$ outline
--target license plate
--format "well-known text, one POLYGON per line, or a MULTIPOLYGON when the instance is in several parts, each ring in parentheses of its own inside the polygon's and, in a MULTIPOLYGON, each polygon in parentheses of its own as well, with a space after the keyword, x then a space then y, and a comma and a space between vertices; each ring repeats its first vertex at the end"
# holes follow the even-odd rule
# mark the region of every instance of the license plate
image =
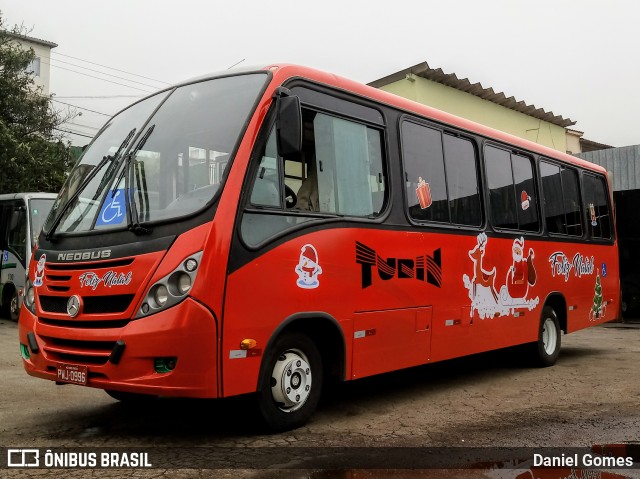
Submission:
POLYGON ((57 367, 57 381, 61 382, 68 383, 83 385, 87 385, 88 370, 87 366, 64 364, 59 364, 57 367))

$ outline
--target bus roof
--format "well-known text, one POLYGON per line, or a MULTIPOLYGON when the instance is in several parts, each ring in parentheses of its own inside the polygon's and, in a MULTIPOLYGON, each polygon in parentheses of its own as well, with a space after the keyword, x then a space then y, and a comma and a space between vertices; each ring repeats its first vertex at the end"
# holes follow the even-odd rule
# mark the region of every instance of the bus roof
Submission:
POLYGON ((600 166, 568 154, 484 125, 393 94, 343 77, 307 67, 289 64, 274 64, 264 68, 273 73, 276 84, 280 84, 291 78, 303 78, 335 87, 392 107, 409 112, 460 128, 470 132, 498 140, 537 154, 556 159, 578 166, 606 174, 606 170, 600 166))

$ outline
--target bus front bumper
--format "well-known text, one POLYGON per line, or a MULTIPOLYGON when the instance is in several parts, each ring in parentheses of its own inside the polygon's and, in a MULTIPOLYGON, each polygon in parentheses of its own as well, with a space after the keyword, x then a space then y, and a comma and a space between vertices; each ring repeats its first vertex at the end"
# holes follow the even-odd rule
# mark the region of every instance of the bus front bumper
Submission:
POLYGON ((212 398, 218 397, 217 376, 217 322, 209 310, 194 300, 188 298, 176 306, 144 318, 128 321, 126 325, 118 328, 92 328, 89 319, 77 323, 79 327, 74 327, 74 321, 49 320, 36 317, 26 307, 22 308, 19 325, 19 337, 25 370, 33 376, 60 382, 59 369, 79 367, 81 371, 87 370, 86 386, 118 391, 165 396, 212 398), (30 345, 28 334, 33 333, 31 340, 37 342, 37 353, 30 345), (113 353, 114 348, 123 350, 120 359, 113 353))

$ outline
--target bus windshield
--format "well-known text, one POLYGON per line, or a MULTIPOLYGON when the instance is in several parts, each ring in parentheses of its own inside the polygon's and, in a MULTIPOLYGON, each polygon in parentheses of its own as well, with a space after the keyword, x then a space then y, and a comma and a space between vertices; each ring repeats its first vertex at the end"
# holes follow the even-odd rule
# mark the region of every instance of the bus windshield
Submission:
POLYGON ((140 222, 168 220, 193 213, 201 209, 212 200, 220 185, 223 173, 259 93, 267 80, 267 75, 258 73, 218 78, 180 86, 171 91, 159 93, 133 105, 112 118, 88 148, 70 174, 43 229, 49 233, 61 211, 65 212, 55 228, 56 233, 73 233, 127 227, 127 204, 125 192, 128 187, 140 222))

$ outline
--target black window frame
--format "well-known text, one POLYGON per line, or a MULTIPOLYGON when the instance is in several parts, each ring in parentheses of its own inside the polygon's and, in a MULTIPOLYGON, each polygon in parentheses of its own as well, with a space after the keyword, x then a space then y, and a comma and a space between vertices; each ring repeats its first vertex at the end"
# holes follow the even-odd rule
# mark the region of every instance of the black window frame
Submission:
POLYGON ((515 148, 510 145, 487 140, 482 144, 483 174, 486 185, 485 194, 487 199, 486 204, 488 222, 492 229, 497 232, 511 234, 516 233, 520 235, 541 236, 545 230, 544 217, 542 211, 541 178, 538 165, 538 159, 533 153, 515 148), (514 229, 497 226, 493 223, 494 214, 491 205, 487 157, 486 152, 488 147, 490 147, 501 150, 509 154, 509 161, 511 168, 511 176, 516 209, 516 219, 519 227, 514 229), (513 166, 513 155, 528 159, 531 166, 533 187, 533 193, 538 221, 538 230, 529 230, 520 228, 520 217, 518 209, 518 196, 517 192, 513 166))
MULTIPOLYGON (((549 231, 547 224, 546 208, 543 201, 541 207, 543 215, 540 219, 544 221, 543 229, 546 235, 551 238, 558 239, 566 239, 570 241, 587 241, 585 222, 585 214, 583 204, 583 197, 581 177, 583 169, 567 163, 555 160, 545 156, 540 156, 538 162, 545 163, 559 168, 562 193, 564 222, 566 229, 567 227, 566 213, 565 206, 565 189, 564 182, 562 178, 562 173, 563 169, 573 171, 576 179, 577 193, 578 202, 580 209, 580 213, 579 217, 581 221, 581 235, 572 235, 568 233, 559 233, 549 231)), ((542 168, 538 164, 538 178, 541 194, 545 195, 542 179, 542 168)))
POLYGON ((595 243, 604 244, 611 244, 615 241, 616 235, 613 206, 611 200, 610 184, 607 176, 591 170, 583 169, 580 176, 581 196, 583 211, 583 220, 585 223, 588 240, 595 243), (586 176, 590 176, 601 181, 604 187, 604 191, 609 218, 609 229, 610 235, 608 238, 596 237, 591 234, 592 229, 590 227, 590 216, 587 208, 584 183, 584 179, 586 176))
POLYGON ((477 137, 462 130, 457 130, 447 124, 440 124, 419 116, 405 112, 400 114, 397 121, 398 149, 401 171, 400 188, 405 216, 410 225, 425 228, 450 229, 468 231, 483 231, 487 223, 485 204, 483 165, 481 158, 477 137), (407 194, 406 182, 408 177, 406 166, 404 150, 404 138, 402 132, 402 126, 404 122, 414 123, 419 126, 436 130, 441 134, 444 172, 445 178, 445 188, 447 192, 447 203, 449 211, 449 222, 416 219, 410 214, 409 198, 407 194), (478 225, 470 225, 454 223, 451 220, 451 209, 449 195, 449 185, 447 179, 446 157, 444 145, 444 138, 446 134, 469 141, 474 151, 476 170, 476 180, 479 204, 480 221, 478 225))
MULTIPOLYGON (((394 199, 392 171, 390 160, 390 143, 387 118, 382 105, 371 102, 364 98, 321 84, 295 78, 283 84, 301 99, 301 108, 331 116, 372 128, 380 133, 380 148, 384 186, 384 197, 382 206, 376 217, 346 215, 337 213, 317 212, 292 209, 288 209, 282 204, 278 207, 266 205, 259 205, 251 203, 251 196, 255 179, 260 163, 259 153, 268 140, 276 122, 275 100, 270 106, 259 132, 251 154, 243 183, 236 222, 238 236, 243 246, 249 250, 257 250, 272 242, 301 229, 331 223, 347 222, 369 224, 383 224, 391 213, 394 199), (309 220, 285 228, 255 244, 247 242, 242 232, 243 217, 247 214, 260 214, 278 217, 291 217, 306 218, 309 220), (309 92, 308 98, 299 94, 305 90, 309 92), (330 100, 322 104, 323 97, 330 100), (370 112, 364 115, 357 115, 363 112, 370 112)), ((280 196, 284 199, 285 160, 279 154, 277 158, 280 173, 280 196)))

